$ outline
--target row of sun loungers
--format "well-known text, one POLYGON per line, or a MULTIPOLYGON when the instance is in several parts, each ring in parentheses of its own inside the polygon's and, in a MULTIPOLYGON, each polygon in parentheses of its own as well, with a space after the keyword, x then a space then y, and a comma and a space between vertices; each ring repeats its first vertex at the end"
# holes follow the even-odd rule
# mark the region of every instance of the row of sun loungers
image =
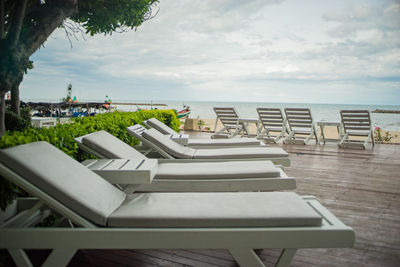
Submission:
MULTIPOLYGON (((253 249, 268 248, 283 248, 275 266, 289 266, 298 248, 311 248, 350 247, 354 245, 355 233, 325 208, 313 197, 302 197, 293 192, 256 192, 260 190, 276 191, 296 189, 295 179, 287 176, 280 165, 289 165, 288 153, 279 148, 269 147, 261 143, 240 143, 226 142, 203 145, 207 148, 192 148, 188 137, 186 146, 173 140, 177 134, 164 127, 165 133, 135 125, 128 128, 128 133, 141 140, 147 146, 161 155, 166 159, 149 158, 109 133, 102 131, 76 138, 79 147, 98 158, 79 163, 47 142, 37 142, 0 150, 0 175, 19 186, 34 197, 22 212, 5 222, 0 228, 0 248, 8 249, 17 266, 31 266, 24 249, 53 249, 43 266, 66 266, 78 249, 228 249, 240 266, 265 266, 253 249), (52 212, 60 214, 73 228, 67 227, 60 221, 56 227, 49 228, 34 227, 52 212)), ((147 125, 158 124, 153 118, 147 125)))
MULTIPOLYGON (((193 139, 192 137, 190 140, 188 134, 180 134, 176 132, 171 128, 160 121, 154 118, 147 120, 143 123, 149 128, 153 128, 163 134, 169 136, 173 140, 183 145, 188 146, 194 148, 209 148, 226 147, 249 146, 257 146, 265 144, 259 140, 255 138, 248 138, 226 139, 193 139)), ((139 136, 136 138, 140 138, 139 136)))
MULTIPOLYGON (((268 142, 278 142, 281 138, 285 144, 304 144, 313 139, 319 144, 319 138, 317 132, 317 127, 313 119, 309 108, 285 108, 283 113, 280 108, 257 108, 257 112, 259 117, 257 125, 258 125, 256 138, 268 142)), ((359 147, 364 148, 370 140, 374 146, 372 123, 371 122, 369 110, 340 110, 341 119, 338 145, 341 147, 359 147)), ((211 137, 213 138, 230 138, 237 135, 249 135, 248 130, 233 107, 213 107, 217 117, 215 129, 219 120, 224 126, 211 137)))
MULTIPOLYGON (((276 166, 267 158, 245 158, 245 154, 242 158, 237 159, 221 158, 213 158, 200 160, 194 159, 177 159, 173 158, 163 159, 158 159, 158 166, 153 180, 151 184, 133 185, 138 190, 149 191, 167 191, 171 189, 174 191, 242 191, 295 189, 295 179, 287 176, 282 169, 276 166)), ((81 149, 96 156, 101 159, 123 159, 150 160, 146 156, 140 153, 132 147, 110 134, 104 131, 101 131, 84 136, 75 139, 81 149)), ((287 155, 282 149, 282 156, 287 155)), ((132 190, 132 186, 125 189, 132 190)), ((263 148, 268 150, 269 148, 264 146, 263 148)))

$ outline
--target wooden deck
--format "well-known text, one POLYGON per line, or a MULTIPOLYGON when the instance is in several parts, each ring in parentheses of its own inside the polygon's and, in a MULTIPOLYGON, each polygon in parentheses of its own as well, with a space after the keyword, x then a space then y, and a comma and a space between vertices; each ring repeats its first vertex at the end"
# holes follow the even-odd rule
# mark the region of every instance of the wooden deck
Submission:
MULTIPOLYGON (((332 212, 346 224, 352 227, 356 233, 356 243, 354 248, 340 249, 299 249, 291 266, 400 266, 400 145, 377 145, 372 149, 363 150, 339 149, 333 144, 323 145, 281 145, 290 155, 292 167, 286 169, 287 173, 297 179, 297 187, 296 192, 301 195, 314 195, 332 212)), ((228 251, 222 250, 82 250, 75 255, 69 266, 221 266, 237 266, 228 251)), ((280 252, 279 250, 260 250, 257 251, 267 266, 272 266, 280 252)), ((37 252, 33 254, 37 262, 44 260, 46 254, 37 252)))

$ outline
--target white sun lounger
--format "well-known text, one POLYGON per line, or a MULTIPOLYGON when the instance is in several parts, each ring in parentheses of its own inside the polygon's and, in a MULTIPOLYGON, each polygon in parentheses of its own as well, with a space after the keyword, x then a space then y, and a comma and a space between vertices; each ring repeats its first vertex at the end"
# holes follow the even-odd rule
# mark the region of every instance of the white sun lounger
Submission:
POLYGON ((284 248, 275 266, 288 266, 298 248, 352 247, 354 243, 355 237, 354 231, 343 223, 325 208, 313 197, 301 197, 291 192, 207 193, 138 193, 127 195, 61 151, 45 142, 38 142, 0 150, 0 174, 32 195, 40 199, 30 210, 26 210, 5 222, 0 229, 0 249, 7 249, 18 266, 32 266, 24 249, 51 249, 52 251, 42 266, 66 266, 78 249, 228 249, 240 266, 265 266, 254 250, 262 248, 284 248), (66 218, 76 227, 32 227, 47 215, 43 210, 48 207, 66 218))
POLYGON ((143 122, 147 127, 156 129, 163 134, 169 136, 171 139, 180 144, 194 148, 217 148, 232 147, 251 146, 255 146, 266 145, 258 139, 254 138, 242 138, 220 139, 197 139, 189 138, 189 135, 185 134, 180 134, 176 132, 171 128, 155 118, 153 118, 143 122))
MULTIPOLYGON (((140 184, 136 184, 134 179, 128 180, 128 184, 134 184, 123 190, 131 192, 132 190, 145 191, 185 191, 189 192, 200 191, 245 191, 268 190, 291 190, 296 188, 296 183, 294 178, 288 177, 282 169, 274 165, 269 161, 261 160, 257 161, 199 162, 192 160, 157 159, 157 167, 154 178, 150 183, 140 184)), ((75 139, 81 149, 86 152, 94 155, 100 159, 127 159, 136 160, 142 167, 145 161, 151 160, 127 144, 116 137, 105 131, 98 131, 75 139)), ((102 162, 102 169, 109 169, 111 162, 102 162)), ((87 165, 95 166, 96 162, 90 161, 86 161, 82 164, 87 165)), ((133 172, 131 176, 136 176, 133 172)), ((122 161, 120 165, 125 164, 122 161)))
POLYGON ((287 131, 286 125, 286 121, 283 116, 282 112, 280 108, 257 108, 257 112, 259 116, 259 123, 262 127, 262 131, 258 134, 257 139, 261 139, 265 142, 270 142, 277 143, 280 139, 284 137, 287 131))
POLYGON ((315 126, 312 118, 310 108, 285 108, 286 121, 287 121, 289 133, 287 137, 283 140, 285 144, 305 144, 311 139, 315 136, 316 144, 319 144, 315 126))
POLYGON ((215 134, 213 134, 211 138, 215 139, 224 138, 231 138, 239 134, 244 134, 245 130, 244 125, 239 121, 239 117, 234 107, 214 107, 213 109, 216 114, 216 120, 214 130, 215 134), (223 128, 218 131, 216 131, 218 120, 222 122, 223 128))
POLYGON ((340 110, 341 118, 341 125, 344 133, 341 139, 338 144, 339 147, 347 148, 348 147, 365 149, 369 141, 371 141, 374 147, 374 141, 373 130, 370 117, 370 114, 368 110, 340 110))
POLYGON ((173 141, 169 138, 154 129, 147 129, 138 124, 137 125, 131 126, 127 128, 129 134, 138 139, 147 146, 159 153, 162 157, 173 159, 173 158, 184 159, 194 159, 204 161, 210 161, 255 160, 270 160, 275 164, 283 165, 285 167, 290 165, 290 161, 287 152, 280 148, 263 146, 253 147, 218 148, 214 149, 196 149, 183 146, 173 141))

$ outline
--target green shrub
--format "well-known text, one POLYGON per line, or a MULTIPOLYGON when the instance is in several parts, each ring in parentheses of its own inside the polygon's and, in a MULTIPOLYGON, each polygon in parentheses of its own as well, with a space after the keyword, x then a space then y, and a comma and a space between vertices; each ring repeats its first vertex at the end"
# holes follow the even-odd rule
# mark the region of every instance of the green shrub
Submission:
POLYGON ((393 138, 397 138, 399 136, 395 134, 393 135, 388 131, 384 131, 384 135, 382 129, 378 126, 375 127, 374 136, 374 140, 379 142, 386 143, 390 143, 393 138))
POLYGON ((27 128, 31 127, 31 120, 30 109, 28 108, 21 108, 20 112, 20 116, 18 116, 12 111, 8 109, 6 109, 5 116, 5 125, 7 130, 14 131, 21 131, 27 128))
MULTIPOLYGON (((89 117, 75 118, 71 124, 59 124, 54 127, 46 128, 30 128, 20 131, 7 131, 5 135, 0 140, 0 148, 5 148, 38 141, 47 141, 63 151, 70 156, 79 161, 82 161, 91 157, 91 156, 79 150, 74 138, 100 130, 104 130, 119 138, 130 145, 134 145, 140 142, 128 134, 126 128, 135 124, 141 124, 143 121, 154 117, 165 123, 177 131, 180 123, 175 113, 171 110, 145 110, 136 112, 118 112, 99 114, 93 117, 89 117)), ((21 191, 2 177, 0 177, 0 208, 4 209, 8 203, 12 201, 16 196, 21 191)))

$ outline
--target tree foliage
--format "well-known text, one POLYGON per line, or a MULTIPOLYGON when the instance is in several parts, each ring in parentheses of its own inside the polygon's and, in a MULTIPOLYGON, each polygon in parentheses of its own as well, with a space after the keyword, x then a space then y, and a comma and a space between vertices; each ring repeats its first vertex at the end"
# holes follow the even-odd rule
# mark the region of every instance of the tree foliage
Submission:
MULTIPOLYGON (((74 138, 98 131, 104 130, 115 136, 130 145, 137 145, 139 141, 128 134, 127 127, 137 124, 142 124, 145 119, 156 118, 173 128, 175 130, 179 129, 180 122, 177 117, 175 112, 171 110, 146 110, 137 112, 116 112, 99 114, 94 117, 73 118, 74 123, 66 124, 59 124, 54 127, 46 128, 28 128, 21 131, 8 131, 0 140, 0 149, 38 141, 45 141, 50 143, 78 161, 82 161, 91 157, 79 149, 77 144, 74 138)), ((4 209, 14 198, 22 192, 22 191, 0 176, 0 209, 4 209)))
MULTIPOLYGON (((158 0, 61 0, 0 0, 0 99, 8 91, 12 88, 18 88, 27 70, 32 67, 32 63, 29 58, 35 52, 40 48, 51 34, 56 28, 65 25, 62 23, 68 20, 77 23, 79 28, 91 35, 102 33, 111 35, 114 32, 119 32, 138 27, 145 21, 152 17, 152 5, 158 0)), ((4 123, 4 108, 0 108, 0 122, 4 123)), ((0 136, 4 130, 0 123, 0 136)), ((0 102, 0 105, 4 106, 4 102, 0 102)))
POLYGON ((107 34, 111 34, 116 31, 125 30, 125 28, 134 29, 141 25, 144 21, 149 19, 153 16, 151 6, 156 0, 133 0, 111 1, 94 0, 92 1, 80 1, 78 13, 71 17, 72 20, 81 24, 85 29, 88 34, 93 35, 101 33, 107 34))

